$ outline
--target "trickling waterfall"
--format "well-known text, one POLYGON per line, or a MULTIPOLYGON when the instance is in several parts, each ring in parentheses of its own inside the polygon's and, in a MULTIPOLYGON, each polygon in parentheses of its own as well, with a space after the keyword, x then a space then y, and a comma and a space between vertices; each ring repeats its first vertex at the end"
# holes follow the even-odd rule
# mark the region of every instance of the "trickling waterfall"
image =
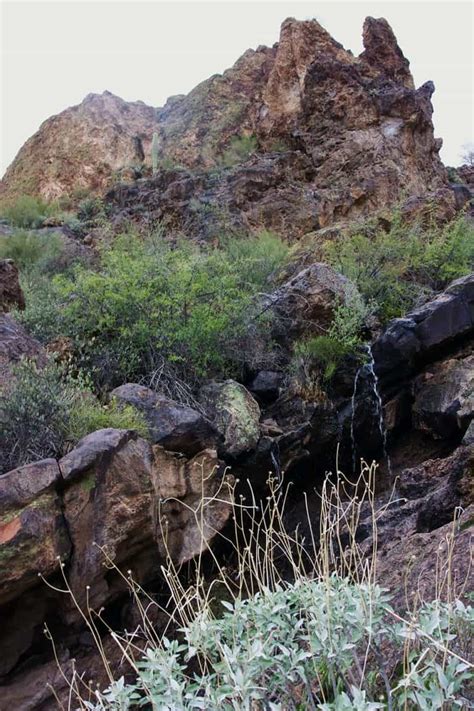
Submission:
POLYGON ((357 474, 356 451, 356 445, 354 428, 355 414, 355 410, 357 387, 358 382, 362 367, 357 370, 354 380, 354 384, 352 397, 351 402, 351 421, 350 434, 351 438, 352 458, 352 464, 353 474, 356 475, 357 474))
POLYGON ((383 406, 382 399, 379 392, 378 385, 378 378, 375 372, 375 362, 370 344, 367 344, 367 351, 369 358, 368 368, 371 375, 373 384, 373 391, 377 401, 378 417, 378 423, 383 445, 383 455, 387 463, 387 468, 390 476, 391 474, 391 463, 387 448, 387 431, 384 423, 383 412, 383 406))
POLYGON ((277 443, 271 447, 270 456, 275 470, 275 474, 279 482, 283 481, 282 480, 282 474, 280 458, 280 454, 279 447, 277 443))
POLYGON ((383 456, 387 464, 388 471, 391 476, 391 463, 387 448, 387 431, 385 427, 383 415, 383 405, 378 386, 378 378, 375 372, 375 362, 370 344, 366 344, 365 346, 369 359, 368 363, 360 367, 355 375, 351 406, 351 428, 350 432, 351 436, 353 472, 356 475, 356 445, 354 428, 356 396, 359 377, 364 367, 367 368, 371 378, 373 392, 376 400, 377 406, 378 425, 382 441, 383 452, 383 456))

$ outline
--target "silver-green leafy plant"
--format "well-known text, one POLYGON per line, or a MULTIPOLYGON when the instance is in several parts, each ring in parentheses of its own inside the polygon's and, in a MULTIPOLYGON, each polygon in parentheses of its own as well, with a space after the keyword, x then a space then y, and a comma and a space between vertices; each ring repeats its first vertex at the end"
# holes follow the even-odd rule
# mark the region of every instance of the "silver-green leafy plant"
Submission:
POLYGON ((385 592, 376 585, 354 583, 335 575, 323 580, 304 580, 258 593, 249 599, 223 603, 226 612, 218 619, 205 609, 182 630, 183 642, 163 640, 160 647, 150 646, 137 664, 137 682, 129 685, 122 678, 84 705, 91 710, 105 709, 153 708, 162 711, 252 711, 259 709, 300 711, 304 709, 331 711, 386 709, 392 711, 458 709, 469 708, 463 689, 472 676, 473 665, 462 657, 457 642, 460 631, 474 628, 474 609, 458 601, 452 604, 437 601, 421 607, 415 617, 405 621, 394 613, 385 592), (395 650, 404 662, 403 672, 395 671, 386 661, 387 649, 395 650))

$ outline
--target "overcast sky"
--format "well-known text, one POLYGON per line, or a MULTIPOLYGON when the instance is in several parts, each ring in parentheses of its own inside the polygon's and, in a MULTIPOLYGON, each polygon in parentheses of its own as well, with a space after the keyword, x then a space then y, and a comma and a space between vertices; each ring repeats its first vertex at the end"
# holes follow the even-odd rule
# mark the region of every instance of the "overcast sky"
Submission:
POLYGON ((281 22, 289 16, 305 19, 316 17, 337 40, 357 54, 362 50, 361 33, 365 16, 386 17, 394 30, 403 51, 409 59, 417 87, 430 79, 435 82, 434 107, 435 133, 444 139, 442 157, 446 164, 459 164, 463 146, 473 140, 473 4, 469 1, 378 1, 266 2, 219 0, 212 2, 172 0, 168 2, 61 0, 55 2, 12 0, 3 0, 1 7, 2 32, 1 113, 1 175, 27 138, 34 133, 45 119, 82 100, 87 93, 108 90, 128 100, 141 100, 160 107, 170 95, 187 92, 202 80, 229 67, 247 48, 277 42, 281 22))

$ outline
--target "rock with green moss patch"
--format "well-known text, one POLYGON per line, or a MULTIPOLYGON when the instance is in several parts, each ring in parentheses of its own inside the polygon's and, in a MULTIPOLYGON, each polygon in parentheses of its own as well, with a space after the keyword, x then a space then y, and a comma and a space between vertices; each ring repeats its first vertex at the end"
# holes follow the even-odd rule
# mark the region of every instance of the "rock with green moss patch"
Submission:
POLYGON ((46 459, 11 471, 0 477, 0 568, 2 572, 0 583, 0 605, 17 597, 26 590, 38 584, 38 574, 47 577, 59 570, 59 561, 58 556, 64 559, 69 554, 70 544, 61 510, 60 500, 55 489, 56 484, 61 477, 56 460, 46 459))
POLYGON ((250 452, 257 446, 260 434, 259 424, 260 416, 260 408, 256 401, 244 386, 232 380, 227 380, 221 383, 213 382, 206 385, 201 389, 200 396, 201 401, 214 425, 223 438, 221 452, 222 456, 233 459, 250 452))

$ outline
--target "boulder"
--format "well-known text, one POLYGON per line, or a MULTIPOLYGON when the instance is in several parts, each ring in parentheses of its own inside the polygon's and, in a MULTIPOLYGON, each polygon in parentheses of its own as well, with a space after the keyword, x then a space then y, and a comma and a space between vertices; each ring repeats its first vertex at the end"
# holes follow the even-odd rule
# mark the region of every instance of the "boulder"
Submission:
POLYGON ((159 444, 171 451, 179 452, 191 456, 206 448, 216 446, 218 435, 211 422, 199 412, 165 397, 146 387, 137 384, 129 383, 121 386, 112 391, 111 397, 119 401, 132 405, 143 414, 148 424, 153 443, 159 444))
POLYGON ((45 365, 46 361, 46 353, 40 343, 28 334, 26 330, 9 315, 0 313, 0 391, 12 382, 12 367, 18 363, 22 358, 34 358, 39 366, 45 365))
MULTIPOLYGON (((145 549, 155 549, 153 516, 154 502, 154 492, 151 479, 152 455, 151 445, 131 431, 107 429, 92 433, 81 440, 73 451, 60 460, 59 467, 67 485, 63 495, 64 514, 73 546, 73 554, 68 573, 69 584, 80 605, 84 605, 86 601, 86 586, 90 586, 91 594, 89 599, 92 606, 99 606, 114 596, 113 584, 104 567, 105 553, 113 564, 119 567, 139 565, 138 556, 145 549)), ((153 571, 147 570, 146 575, 151 576, 153 571)), ((137 577, 144 572, 139 569, 137 577)))
POLYGON ((451 283, 444 292, 403 318, 394 319, 372 346, 372 350, 377 375, 386 382, 398 381, 413 374, 417 366, 435 358, 436 354, 444 347, 471 334, 474 329, 474 272, 451 283))
POLYGON ((2 572, 0 583, 0 606, 20 595, 26 590, 38 584, 38 573, 47 578, 59 570, 60 560, 68 556, 71 545, 65 521, 62 514, 61 501, 55 488, 61 477, 57 462, 51 458, 24 466, 0 476, 0 561, 2 572))
POLYGON ((202 404, 217 430, 223 439, 220 449, 223 457, 234 459, 250 452, 256 447, 260 436, 259 422, 260 418, 260 409, 258 403, 243 385, 230 379, 221 383, 212 382, 204 386, 200 392, 200 399, 202 404))
POLYGON ((437 439, 447 439, 460 435, 474 416, 474 356, 469 356, 461 359, 452 359, 441 361, 426 369, 415 381, 415 399, 412 409, 414 427, 429 434, 437 439))
POLYGON ((0 259, 0 312, 7 312, 14 308, 22 310, 26 307, 23 293, 19 281, 19 277, 18 270, 12 259, 0 259))
POLYGON ((251 392, 260 400, 264 403, 270 403, 277 399, 280 393, 284 378, 283 374, 275 371, 262 370, 253 378, 248 387, 251 392))
POLYGON ((306 335, 319 335, 325 332, 332 322, 335 308, 338 304, 347 302, 355 289, 351 282, 328 265, 323 263, 315 263, 302 270, 286 282, 269 296, 265 298, 265 305, 273 310, 277 317, 277 334, 280 338, 293 340, 306 335))

